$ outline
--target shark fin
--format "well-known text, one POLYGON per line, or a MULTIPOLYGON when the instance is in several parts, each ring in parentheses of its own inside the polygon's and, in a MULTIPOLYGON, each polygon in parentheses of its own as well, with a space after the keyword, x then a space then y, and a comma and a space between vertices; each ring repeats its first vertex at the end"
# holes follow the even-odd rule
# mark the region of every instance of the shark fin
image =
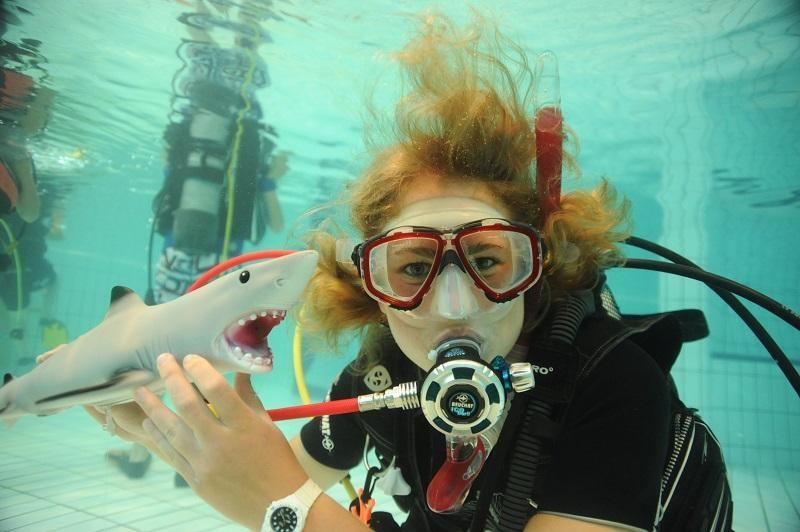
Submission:
POLYGON ((133 391, 138 387, 148 385, 158 378, 152 371, 141 369, 130 369, 117 372, 107 381, 96 385, 72 390, 38 400, 35 404, 58 410, 79 404, 109 405, 132 401, 133 391))
MULTIPOLYGON (((0 402, 0 418, 5 424, 9 428, 16 422, 16 418, 10 416, 11 411, 13 410, 12 405, 7 399, 2 399, 0 402)), ((4 386, 4 385, 13 380, 13 376, 9 373, 5 373, 3 377, 3 381, 0 387, 4 386)))
POLYGON ((111 291, 110 304, 109 309, 106 315, 106 318, 118 313, 141 306, 145 306, 145 304, 137 294, 132 289, 122 286, 115 286, 111 291))

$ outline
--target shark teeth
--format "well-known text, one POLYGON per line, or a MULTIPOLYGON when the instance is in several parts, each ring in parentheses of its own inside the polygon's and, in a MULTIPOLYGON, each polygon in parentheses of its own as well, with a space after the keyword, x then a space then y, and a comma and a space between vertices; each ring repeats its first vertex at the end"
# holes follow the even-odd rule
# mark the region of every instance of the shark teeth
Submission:
POLYGON ((224 338, 231 356, 245 371, 260 372, 267 371, 273 367, 273 355, 266 338, 273 328, 285 319, 287 312, 281 309, 263 309, 258 311, 252 311, 239 319, 225 330, 224 338))

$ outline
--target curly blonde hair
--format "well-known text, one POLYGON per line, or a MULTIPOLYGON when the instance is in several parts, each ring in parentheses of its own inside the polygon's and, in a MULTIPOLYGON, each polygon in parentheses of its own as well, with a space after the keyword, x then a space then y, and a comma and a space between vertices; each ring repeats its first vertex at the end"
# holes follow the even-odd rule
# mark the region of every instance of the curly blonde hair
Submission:
MULTIPOLYGON (((532 113, 534 77, 522 48, 502 35, 493 24, 478 16, 469 27, 459 31, 448 17, 437 14, 422 15, 419 32, 396 57, 404 76, 404 95, 397 103, 389 134, 391 140, 379 149, 363 175, 350 186, 351 221, 365 239, 378 234, 397 212, 398 198, 412 179, 439 179, 452 183, 477 182, 485 186, 510 212, 515 220, 540 228, 546 249, 543 278, 545 302, 575 290, 592 287, 601 270, 617 265, 624 259, 616 244, 628 235, 628 202, 618 200, 610 185, 604 181, 594 190, 565 193, 558 209, 544 219, 537 194, 535 174, 536 147, 532 113)), ((308 288, 303 309, 303 327, 324 334, 333 344, 344 331, 359 331, 374 340, 383 316, 376 302, 365 293, 355 269, 336 262, 335 236, 321 228, 310 236, 311 245, 321 252, 321 263, 308 288)), ((574 157, 565 150, 564 161, 567 168, 577 173, 574 157)), ((526 305, 526 310, 537 307, 543 312, 547 305, 526 305)), ((535 317, 526 315, 526 325, 535 324, 535 317)), ((567 129, 568 145, 576 141, 567 129)))

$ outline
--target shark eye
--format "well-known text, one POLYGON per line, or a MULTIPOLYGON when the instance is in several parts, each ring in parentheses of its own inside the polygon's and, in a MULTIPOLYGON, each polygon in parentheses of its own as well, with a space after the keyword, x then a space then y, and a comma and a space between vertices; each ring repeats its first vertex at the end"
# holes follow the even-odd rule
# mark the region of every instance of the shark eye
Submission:
POLYGON ((250 278, 250 274, 249 271, 245 270, 240 273, 239 278, 240 282, 243 284, 248 282, 250 278))

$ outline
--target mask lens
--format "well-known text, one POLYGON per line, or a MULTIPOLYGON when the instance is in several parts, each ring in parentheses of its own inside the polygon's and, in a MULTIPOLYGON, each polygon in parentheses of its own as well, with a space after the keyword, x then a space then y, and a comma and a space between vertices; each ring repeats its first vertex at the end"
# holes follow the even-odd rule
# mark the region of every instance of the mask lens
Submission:
POLYGON ((425 236, 416 235, 406 237, 402 236, 388 237, 386 241, 376 243, 369 251, 369 269, 372 286, 377 291, 391 298, 404 302, 411 301, 427 286, 429 279, 433 274, 433 269, 437 254, 439 243, 435 238, 425 236))
POLYGON ((501 229, 495 230, 481 230, 463 236, 461 240, 461 248, 469 263, 470 269, 493 291, 500 294, 513 290, 529 279, 536 266, 531 239, 527 234, 519 232, 501 229))

